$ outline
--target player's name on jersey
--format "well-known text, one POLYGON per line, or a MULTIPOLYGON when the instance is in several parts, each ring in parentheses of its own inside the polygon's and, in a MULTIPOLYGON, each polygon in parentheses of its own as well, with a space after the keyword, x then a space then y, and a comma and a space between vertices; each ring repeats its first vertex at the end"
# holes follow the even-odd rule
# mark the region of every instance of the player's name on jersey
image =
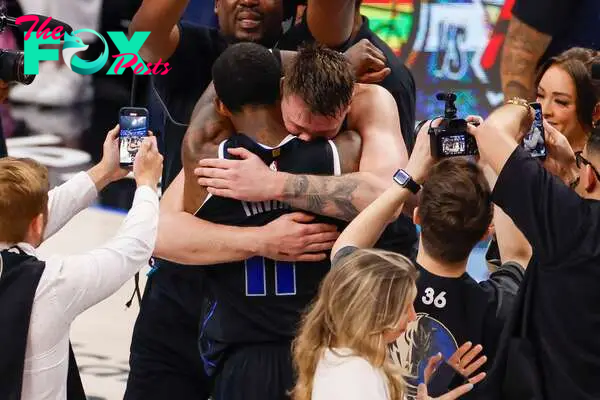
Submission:
POLYGON ((287 204, 279 201, 273 200, 267 200, 269 201, 255 202, 250 202, 242 201, 242 205, 247 217, 279 209, 290 209, 291 207, 287 204))

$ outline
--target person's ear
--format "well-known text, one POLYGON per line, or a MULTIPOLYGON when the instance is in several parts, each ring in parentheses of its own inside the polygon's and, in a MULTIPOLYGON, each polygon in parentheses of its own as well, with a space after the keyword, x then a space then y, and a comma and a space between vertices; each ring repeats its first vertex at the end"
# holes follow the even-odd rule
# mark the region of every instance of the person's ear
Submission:
POLYGON ((419 208, 418 206, 414 208, 413 215, 413 223, 417 225, 420 225, 421 222, 420 217, 418 211, 419 213, 419 208))
POLYGON ((219 98, 215 98, 214 103, 216 110, 220 115, 224 117, 229 118, 231 117, 231 113, 228 109, 219 98))
POLYGON ((597 185, 600 184, 598 181, 592 166, 588 165, 585 165, 584 176, 583 175, 584 183, 583 181, 585 191, 589 193, 593 192, 597 185))
POLYGON ((214 13, 218 15, 218 9, 220 4, 220 0, 215 0, 214 5, 214 13))
POLYGON ((26 240, 29 242, 34 241, 34 246, 38 246, 42 239, 45 228, 45 217, 44 213, 41 213, 34 217, 30 223, 26 240))
POLYGON ((41 213, 36 216, 34 220, 35 228, 35 232, 41 236, 43 235, 43 232, 45 228, 45 218, 44 213, 41 213))

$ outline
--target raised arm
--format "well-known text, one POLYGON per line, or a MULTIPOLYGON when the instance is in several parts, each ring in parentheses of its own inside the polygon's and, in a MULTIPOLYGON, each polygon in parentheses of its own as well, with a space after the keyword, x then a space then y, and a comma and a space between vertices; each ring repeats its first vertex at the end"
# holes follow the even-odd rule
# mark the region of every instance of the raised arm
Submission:
MULTIPOLYGON (((413 195, 410 191, 394 183, 392 179, 393 174, 389 174, 388 179, 391 186, 349 223, 334 245, 331 254, 332 261, 339 250, 347 246, 362 248, 372 247, 378 240, 387 225, 396 218, 403 206, 413 195)), ((417 183, 422 184, 428 172, 434 161, 431 157, 428 132, 429 124, 424 124, 417 136, 415 146, 412 155, 405 168, 407 172, 417 183)), ((439 124, 438 120, 433 124, 439 124)))
POLYGON ((162 169, 162 158, 158 152, 155 139, 151 138, 144 141, 134 163, 134 174, 138 185, 132 207, 114 238, 101 247, 82 254, 67 257, 56 263, 47 264, 61 266, 48 272, 51 278, 61 282, 61 285, 56 285, 56 296, 64 307, 64 317, 68 320, 72 320, 81 312, 112 294, 146 264, 152 253, 156 237, 158 221, 158 199, 156 188, 162 169))
POLYGON ((144 0, 129 25, 128 32, 130 36, 139 31, 150 32, 149 36, 138 53, 145 61, 156 63, 160 58, 163 62, 170 58, 179 44, 180 38, 180 32, 177 26, 178 22, 182 16, 190 0, 144 0))
POLYGON ((61 185, 56 187, 49 192, 48 213, 48 222, 44 234, 44 241, 52 236, 81 211, 90 206, 97 197, 98 193, 111 182, 123 178, 128 172, 119 169, 118 152, 118 143, 119 125, 108 132, 103 147, 103 157, 101 161, 86 172, 79 173, 61 185))
POLYGON ((353 30, 356 7, 357 0, 307 0, 307 10, 306 8, 308 28, 316 41, 330 47, 335 48, 341 46, 350 38, 353 30))
MULTIPOLYGON (((480 127, 476 128, 470 125, 469 130, 476 138, 481 155, 499 177, 493 192, 493 200, 512 220, 527 239, 533 248, 533 253, 537 260, 546 261, 561 256, 561 252, 569 248, 569 244, 583 239, 577 235, 577 228, 587 218, 584 200, 557 177, 549 173, 541 164, 518 146, 516 137, 531 126, 532 116, 530 108, 519 105, 506 105, 494 111, 480 127)), ((548 159, 557 156, 552 154, 549 147, 548 159)))
POLYGON ((531 101, 535 99, 535 89, 534 85, 536 72, 538 63, 551 41, 551 36, 540 32, 513 16, 510 22, 501 57, 501 79, 503 91, 506 98, 519 97, 527 99, 531 101))

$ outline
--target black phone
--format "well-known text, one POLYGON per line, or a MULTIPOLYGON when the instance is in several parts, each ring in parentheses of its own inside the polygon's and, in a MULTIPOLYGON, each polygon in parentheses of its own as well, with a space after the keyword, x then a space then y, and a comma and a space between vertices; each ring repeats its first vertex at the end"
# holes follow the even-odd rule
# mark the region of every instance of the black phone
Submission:
POLYGON ((525 150, 528 151, 531 156, 536 158, 545 159, 547 152, 545 141, 545 131, 543 125, 543 117, 541 103, 530 103, 530 105, 534 110, 535 116, 531 128, 523 139, 522 145, 525 150))
POLYGON ((144 139, 148 134, 148 110, 144 108, 132 107, 123 107, 119 113, 119 123, 120 127, 119 140, 119 156, 120 166, 127 168, 132 166, 139 147, 144 139))

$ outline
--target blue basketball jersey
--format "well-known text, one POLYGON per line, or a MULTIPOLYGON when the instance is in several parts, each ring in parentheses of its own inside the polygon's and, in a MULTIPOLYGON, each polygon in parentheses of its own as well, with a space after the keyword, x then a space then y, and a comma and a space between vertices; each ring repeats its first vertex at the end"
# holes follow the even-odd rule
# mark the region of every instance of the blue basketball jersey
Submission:
MULTIPOLYGON (((212 343, 230 344, 290 340, 295 334, 301 313, 315 296, 320 282, 331 266, 329 260, 318 262, 282 262, 260 257, 254 257, 248 260, 205 267, 208 296, 205 315, 200 328, 201 339, 208 341, 204 348, 210 348, 212 343)), ((290 135, 274 148, 265 146, 242 134, 236 134, 219 145, 219 158, 234 158, 226 150, 230 148, 243 147, 258 155, 271 169, 297 174, 324 175, 341 175, 339 156, 334 142, 325 139, 306 142, 290 135)), ((216 223, 235 226, 263 226, 283 215, 295 211, 288 205, 280 201, 246 202, 209 195, 195 215, 200 218, 216 223)), ((338 223, 341 227, 344 222, 318 217, 318 221, 338 223)))

